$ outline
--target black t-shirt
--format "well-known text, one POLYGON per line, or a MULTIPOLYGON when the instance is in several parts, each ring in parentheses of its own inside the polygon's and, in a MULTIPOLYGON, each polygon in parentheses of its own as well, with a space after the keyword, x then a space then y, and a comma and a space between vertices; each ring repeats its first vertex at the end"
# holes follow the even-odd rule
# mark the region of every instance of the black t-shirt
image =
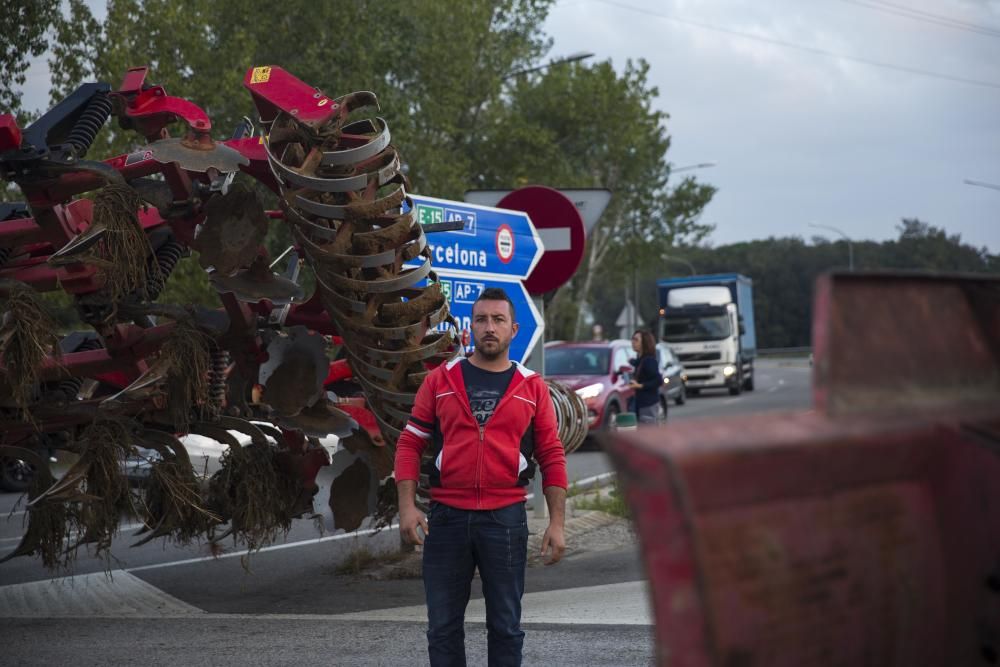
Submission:
POLYGON ((462 372, 467 394, 472 412, 480 426, 484 425, 493 413, 510 383, 516 367, 513 363, 507 370, 496 372, 484 370, 473 365, 467 359, 463 359, 461 363, 462 372))

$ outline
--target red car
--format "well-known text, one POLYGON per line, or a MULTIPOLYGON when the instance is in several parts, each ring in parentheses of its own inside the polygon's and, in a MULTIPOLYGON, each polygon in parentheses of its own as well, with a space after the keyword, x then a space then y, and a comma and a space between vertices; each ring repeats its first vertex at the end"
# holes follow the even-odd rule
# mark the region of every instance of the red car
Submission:
POLYGON ((629 362, 635 355, 628 340, 618 340, 607 342, 556 343, 545 346, 545 376, 565 384, 583 398, 587 404, 590 431, 605 430, 614 423, 614 416, 625 411, 635 391, 627 386, 633 369, 629 362))

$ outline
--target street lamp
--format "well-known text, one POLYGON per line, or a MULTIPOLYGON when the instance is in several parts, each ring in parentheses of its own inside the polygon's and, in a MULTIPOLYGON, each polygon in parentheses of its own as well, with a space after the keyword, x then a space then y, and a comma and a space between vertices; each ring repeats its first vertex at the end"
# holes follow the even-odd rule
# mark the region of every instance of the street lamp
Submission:
POLYGON ((817 224, 809 224, 810 227, 829 230, 841 235, 847 243, 849 254, 849 270, 854 271, 853 254, 853 247, 851 239, 840 229, 832 226, 817 224))
POLYGON ((1000 190, 1000 185, 979 181, 968 179, 963 179, 965 184, 993 189, 1000 190))
POLYGON ((692 276, 696 275, 696 270, 691 262, 681 257, 664 254, 661 254, 661 258, 666 261, 672 261, 682 263, 688 267, 692 276))
POLYGON ((704 168, 708 168, 713 167, 718 165, 715 161, 710 161, 706 162, 700 163, 678 167, 669 167, 669 173, 674 173, 691 170, 704 168))
POLYGON ((544 64, 524 69, 511 72, 503 76, 501 80, 506 80, 521 75, 531 73, 542 70, 555 65, 581 61, 594 56, 596 54, 589 52, 577 52, 564 57, 555 59, 544 64))

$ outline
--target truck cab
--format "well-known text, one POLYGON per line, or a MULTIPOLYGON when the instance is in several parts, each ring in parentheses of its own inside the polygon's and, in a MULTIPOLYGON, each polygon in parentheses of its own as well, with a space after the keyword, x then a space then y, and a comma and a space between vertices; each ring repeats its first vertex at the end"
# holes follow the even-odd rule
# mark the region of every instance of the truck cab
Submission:
POLYGON ((660 280, 658 284, 660 303, 657 337, 672 346, 687 371, 687 392, 692 393, 709 388, 726 388, 734 395, 754 388, 754 372, 753 363, 756 353, 751 279, 737 274, 722 274, 660 280))

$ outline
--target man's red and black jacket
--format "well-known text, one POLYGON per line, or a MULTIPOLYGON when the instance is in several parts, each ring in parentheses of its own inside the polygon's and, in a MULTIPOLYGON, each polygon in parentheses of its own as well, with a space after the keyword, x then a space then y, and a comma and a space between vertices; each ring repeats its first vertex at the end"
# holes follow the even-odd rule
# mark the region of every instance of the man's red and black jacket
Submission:
POLYGON ((395 481, 419 480, 421 457, 428 446, 433 447, 424 471, 429 477, 432 499, 458 509, 492 510, 524 500, 528 483, 534 472, 534 459, 541 468, 544 486, 567 487, 567 478, 564 449, 558 438, 556 418, 548 389, 540 375, 518 364, 508 388, 485 425, 481 428, 470 410, 459 357, 430 372, 417 393, 409 421, 397 442, 395 465, 395 481))

